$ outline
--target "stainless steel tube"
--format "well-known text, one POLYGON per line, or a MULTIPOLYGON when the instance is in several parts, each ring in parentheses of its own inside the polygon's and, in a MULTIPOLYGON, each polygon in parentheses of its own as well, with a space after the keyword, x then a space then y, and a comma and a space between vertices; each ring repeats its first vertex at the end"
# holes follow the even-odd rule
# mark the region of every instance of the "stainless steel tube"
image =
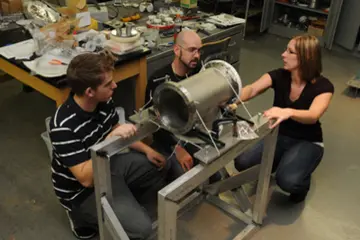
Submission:
MULTIPOLYGON (((219 105, 227 101, 231 98, 235 96, 234 89, 238 95, 241 87, 241 81, 234 80, 233 74, 227 74, 231 66, 225 65, 220 65, 217 67, 210 67, 191 77, 178 83, 169 81, 159 86, 155 91, 153 100, 155 109, 159 114, 160 119, 165 128, 174 133, 183 134, 188 133, 196 124, 201 124, 196 111, 198 112, 208 128, 210 128, 213 121, 219 118, 219 105)), ((234 73, 234 69, 230 70, 234 73)))

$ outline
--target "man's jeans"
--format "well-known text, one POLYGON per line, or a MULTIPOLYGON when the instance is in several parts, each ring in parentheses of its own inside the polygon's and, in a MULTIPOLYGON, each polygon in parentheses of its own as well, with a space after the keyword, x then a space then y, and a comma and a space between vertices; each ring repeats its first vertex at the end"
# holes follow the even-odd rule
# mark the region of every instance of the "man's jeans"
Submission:
MULTIPOLYGON (((306 194, 310 187, 311 175, 321 161, 324 151, 323 147, 308 141, 300 140, 281 135, 279 135, 277 141, 273 166, 273 172, 276 172, 276 182, 281 189, 287 192, 297 194, 306 194)), ((251 149, 237 157, 235 160, 235 167, 239 172, 255 165, 260 164, 264 145, 263 141, 261 141, 251 149)))

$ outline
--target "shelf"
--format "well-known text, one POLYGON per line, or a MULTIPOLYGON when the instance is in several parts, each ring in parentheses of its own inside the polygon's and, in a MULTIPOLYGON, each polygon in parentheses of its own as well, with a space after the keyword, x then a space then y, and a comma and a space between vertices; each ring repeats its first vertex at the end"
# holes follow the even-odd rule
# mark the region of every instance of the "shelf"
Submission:
POLYGON ((269 32, 269 33, 282 36, 288 38, 294 38, 292 37, 299 35, 304 34, 307 32, 299 30, 295 28, 289 27, 284 26, 279 24, 274 23, 270 25, 269 32))
POLYGON ((262 14, 262 9, 260 8, 261 9, 257 8, 252 8, 254 9, 249 9, 248 13, 248 17, 256 16, 257 15, 262 14))
POLYGON ((328 12, 323 11, 318 9, 314 9, 306 7, 299 6, 296 4, 285 3, 281 2, 275 1, 276 4, 285 6, 293 8, 301 9, 303 10, 312 12, 324 15, 328 15, 328 12))
MULTIPOLYGON (((248 11, 248 18, 259 15, 260 14, 262 14, 262 8, 250 8, 248 11)), ((243 16, 241 15, 245 16, 245 11, 246 13, 245 9, 240 9, 232 14, 235 16, 243 16)))
MULTIPOLYGON (((269 32, 269 33, 283 37, 292 39, 295 36, 302 35, 306 33, 306 31, 299 30, 295 28, 287 27, 280 24, 273 23, 270 25, 269 32)), ((323 46, 324 40, 324 38, 322 37, 318 37, 319 40, 321 45, 323 46)))

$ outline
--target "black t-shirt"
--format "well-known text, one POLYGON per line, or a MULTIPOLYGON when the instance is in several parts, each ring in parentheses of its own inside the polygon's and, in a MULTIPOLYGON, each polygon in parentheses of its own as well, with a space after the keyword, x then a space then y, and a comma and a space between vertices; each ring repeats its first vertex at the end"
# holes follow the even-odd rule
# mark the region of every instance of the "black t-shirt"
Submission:
MULTIPOLYGON (((150 96, 152 96, 158 86, 165 82, 166 79, 156 80, 162 78, 167 75, 170 77, 170 81, 179 82, 199 72, 201 68, 199 66, 191 71, 187 76, 179 76, 174 73, 171 64, 170 64, 156 71, 149 79, 147 84, 146 91, 145 101, 147 104, 150 100, 150 96)), ((164 151, 168 152, 172 152, 172 148, 177 142, 177 140, 171 132, 161 129, 154 133, 153 137, 156 144, 161 146, 164 151)), ((152 102, 147 105, 152 107, 152 102)))
MULTIPOLYGON (((199 72, 200 70, 200 66, 199 66, 191 71, 187 76, 179 76, 174 73, 171 64, 170 64, 154 72, 150 78, 148 80, 146 91, 145 101, 147 104, 150 100, 150 96, 153 96, 154 93, 156 88, 160 85, 166 81, 166 79, 160 79, 168 75, 169 77, 171 82, 179 82, 199 72)), ((152 104, 153 103, 148 104, 151 106, 152 104)))
MULTIPOLYGON (((298 99, 293 102, 290 100, 291 80, 291 73, 284 69, 277 69, 269 72, 272 80, 272 87, 275 93, 273 106, 284 108, 290 108, 300 110, 308 110, 310 107, 315 97, 323 93, 334 93, 334 86, 328 79, 322 76, 318 77, 314 82, 307 83, 298 99)), ((314 142, 321 142, 323 141, 321 125, 319 121, 314 124, 303 124, 294 120, 289 119, 280 123, 279 133, 283 135, 298 139, 314 142)))

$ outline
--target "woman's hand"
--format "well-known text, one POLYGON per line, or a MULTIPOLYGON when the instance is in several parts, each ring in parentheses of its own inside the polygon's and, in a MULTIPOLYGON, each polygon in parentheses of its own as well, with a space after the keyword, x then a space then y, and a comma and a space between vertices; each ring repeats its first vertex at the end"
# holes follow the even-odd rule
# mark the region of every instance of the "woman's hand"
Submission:
POLYGON ((228 105, 227 104, 226 109, 228 109, 230 111, 235 111, 237 109, 238 105, 235 103, 233 103, 228 105))
POLYGON ((264 116, 269 120, 269 128, 272 129, 276 127, 282 122, 290 118, 292 113, 291 109, 287 108, 286 108, 273 107, 264 112, 264 116))

